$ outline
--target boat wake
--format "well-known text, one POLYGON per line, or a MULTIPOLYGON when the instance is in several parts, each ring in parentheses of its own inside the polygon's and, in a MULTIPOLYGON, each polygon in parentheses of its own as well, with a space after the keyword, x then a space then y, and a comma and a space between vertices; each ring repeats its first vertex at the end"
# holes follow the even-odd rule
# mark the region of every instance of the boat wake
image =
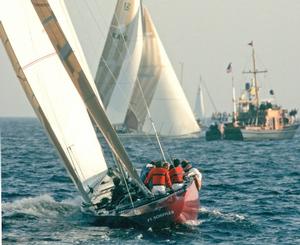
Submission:
POLYGON ((223 219, 227 221, 231 221, 235 222, 236 221, 242 221, 246 220, 246 217, 244 215, 232 213, 224 213, 217 209, 210 209, 205 207, 201 207, 199 210, 199 213, 204 216, 208 218, 219 218, 223 219))
POLYGON ((54 218, 58 217, 67 216, 75 212, 80 212, 80 201, 81 201, 79 197, 75 199, 68 199, 61 202, 55 201, 54 198, 49 195, 45 194, 45 195, 20 199, 12 202, 3 203, 2 206, 3 218, 9 218, 23 216, 41 218, 54 218))

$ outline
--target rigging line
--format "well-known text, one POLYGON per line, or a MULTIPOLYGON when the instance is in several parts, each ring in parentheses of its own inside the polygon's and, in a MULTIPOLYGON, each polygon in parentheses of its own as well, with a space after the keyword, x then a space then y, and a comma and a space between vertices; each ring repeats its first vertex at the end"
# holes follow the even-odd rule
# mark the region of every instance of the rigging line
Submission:
POLYGON ((217 112, 218 112, 217 108, 210 94, 207 86, 205 81, 203 80, 204 87, 208 95, 210 101, 216 113, 217 112))
MULTIPOLYGON (((100 59, 100 60, 97 66, 98 68, 102 59, 105 66, 111 75, 113 79, 117 89, 121 92, 122 97, 125 99, 127 98, 125 93, 124 93, 123 89, 121 89, 118 83, 117 84, 118 79, 110 68, 109 64, 108 64, 106 59, 103 58, 102 53, 100 59)), ((98 29, 103 36, 105 36, 104 31, 103 32, 99 24, 90 7, 88 4, 88 2, 85 2, 87 7, 90 14, 94 20, 98 29)), ((114 38, 110 30, 110 24, 109 27, 105 20, 103 22, 106 27, 108 30, 108 36, 109 34, 111 38, 114 39, 114 38)), ((120 57, 122 53, 121 48, 118 44, 116 48, 116 49, 120 57)), ((117 19, 115 12, 114 11, 113 19, 114 17, 117 19)), ((98 4, 98 9, 102 9, 101 8, 98 4)), ((96 2, 96 6, 98 3, 99 2, 96 2)), ((131 108, 130 105, 129 103, 129 108, 131 108)), ((105 48, 105 43, 104 46, 105 48)), ((122 35, 123 37, 123 34, 122 35)))
MULTIPOLYGON (((67 146, 66 147, 67 150, 71 161, 70 161, 73 166, 74 170, 79 177, 79 174, 77 170, 76 165, 78 166, 75 156, 74 157, 71 155, 75 155, 74 154, 71 148, 72 146, 73 145, 67 146)), ((80 167, 79 165, 79 170, 84 180, 88 180, 87 179, 84 175, 81 168, 80 167)))
MULTIPOLYGON (((164 161, 166 161, 166 159, 163 148, 162 147, 161 142, 159 137, 153 120, 144 94, 139 77, 137 75, 137 79, 136 80, 138 84, 138 86, 142 95, 143 100, 146 106, 147 113, 153 129, 155 134, 156 139, 160 149, 164 161)), ((129 51, 129 49, 123 33, 121 33, 121 36, 125 46, 128 54, 130 55, 128 56, 132 56, 129 51)), ((141 0, 140 3, 140 7, 139 5, 141 18, 143 17, 142 2, 141 0)), ((117 16, 115 16, 118 24, 119 26, 120 24, 119 20, 117 16)))
POLYGON ((81 174, 84 180, 87 180, 88 178, 87 179, 83 171, 82 170, 81 166, 77 163, 77 159, 75 154, 72 149, 72 147, 76 146, 72 144, 73 145, 71 145, 68 147, 73 156, 72 158, 72 162, 73 160, 76 164, 75 168, 76 167, 79 168, 81 174))
MULTIPOLYGON (((76 52, 73 48, 73 50, 77 57, 78 55, 80 59, 80 60, 84 62, 81 62, 83 66, 83 68, 86 68, 86 57, 84 56, 82 48, 80 44, 79 39, 76 34, 76 32, 71 20, 70 16, 66 8, 66 6, 64 2, 64 0, 60 0, 59 3, 60 3, 60 7, 65 17, 64 18, 64 19, 67 23, 69 28, 68 28, 72 37, 73 41, 74 40, 76 41, 72 43, 74 44, 76 49, 79 52, 76 52)), ((91 70, 89 69, 88 69, 89 71, 91 70)))
MULTIPOLYGON (((118 167, 122 175, 126 188, 127 191, 129 196, 132 207, 134 208, 134 204, 133 201, 128 185, 125 174, 125 172, 122 166, 120 165, 119 167, 119 164, 116 164, 118 167)), ((115 164, 118 160, 116 158, 115 154, 113 154, 113 158, 115 162, 115 164)))
MULTIPOLYGON (((163 159, 165 160, 165 155, 156 129, 146 100, 142 89, 139 77, 137 76, 138 85, 142 95, 143 100, 146 106, 147 113, 151 123, 153 129, 155 133, 156 139, 158 143, 163 159)), ((121 33, 121 37, 127 52, 129 58, 132 58, 132 54, 130 54, 129 49, 129 48, 125 39, 125 37, 123 33, 121 33)), ((97 26, 99 30, 103 33, 100 28, 98 22, 97 22, 95 17, 87 3, 88 10, 94 19, 97 26)), ((114 11, 114 16, 117 22, 118 26, 120 26, 120 22, 117 16, 114 11)), ((141 12, 140 13, 141 17, 139 18, 142 18, 142 2, 140 2, 140 8, 141 12)), ((126 96, 122 90, 121 89, 122 93, 121 93, 126 99, 126 96)), ((108 61, 104 61, 108 69, 109 68, 107 62, 108 61)), ((110 34, 113 39, 111 31, 109 29, 109 36, 110 34)), ((117 78, 113 77, 115 81, 116 82, 117 82, 117 78)), ((118 89, 120 89, 118 85, 116 84, 118 89)), ((129 104, 129 108, 131 108, 130 106, 130 102, 129 104)), ((118 48, 119 53, 120 55, 120 51, 118 48)), ((110 73, 112 73, 111 70, 110 73)))
MULTIPOLYGON (((97 26, 100 30, 102 32, 103 36, 106 36, 104 32, 101 30, 100 26, 97 21, 95 16, 94 16, 92 11, 91 10, 89 6, 88 7, 89 11, 93 18, 97 26)), ((108 33, 113 40, 113 36, 111 32, 110 33, 110 29, 111 25, 106 22, 105 17, 103 20, 104 26, 108 29, 108 33)), ((101 12, 100 14, 104 15, 102 13, 100 10, 101 10, 101 6, 99 5, 99 1, 96 1, 95 4, 98 5, 98 8, 97 8, 99 12, 101 12)), ((117 50, 119 51, 119 54, 121 54, 121 51, 119 46, 117 46, 117 50)), ((115 9, 114 12, 113 17, 114 19, 115 13, 115 9)))

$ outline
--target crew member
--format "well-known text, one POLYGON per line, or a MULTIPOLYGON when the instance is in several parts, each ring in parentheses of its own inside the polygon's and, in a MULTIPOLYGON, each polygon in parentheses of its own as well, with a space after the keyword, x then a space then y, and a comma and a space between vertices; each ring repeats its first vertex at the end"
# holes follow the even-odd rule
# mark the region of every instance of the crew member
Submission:
POLYGON ((172 188, 173 190, 177 190, 183 187, 184 170, 183 169, 180 165, 180 160, 178 159, 174 159, 173 161, 174 167, 172 164, 169 171, 170 178, 172 183, 172 188))
POLYGON ((194 178, 197 189, 199 190, 201 189, 202 181, 202 175, 199 170, 193 167, 191 163, 186 160, 183 160, 181 163, 182 168, 183 168, 185 173, 184 176, 187 177, 192 177, 194 178))
POLYGON ((113 206, 118 204, 124 196, 125 191, 123 186, 122 186, 120 178, 116 177, 113 179, 114 187, 114 188, 112 192, 111 207, 113 207, 113 206))
POLYGON ((155 163, 156 162, 152 161, 151 162, 145 165, 142 169, 140 175, 140 179, 141 177, 142 182, 144 182, 148 174, 153 167, 155 167, 155 163))
POLYGON ((170 163, 168 162, 164 162, 163 165, 163 167, 169 171, 170 167, 170 163))
POLYGON ((162 167, 162 163, 163 162, 160 161, 156 162, 156 167, 151 169, 151 170, 143 183, 147 186, 150 181, 152 181, 152 185, 153 185, 151 192, 155 195, 165 194, 166 192, 166 187, 172 188, 171 187, 171 183, 168 171, 166 168, 162 167))

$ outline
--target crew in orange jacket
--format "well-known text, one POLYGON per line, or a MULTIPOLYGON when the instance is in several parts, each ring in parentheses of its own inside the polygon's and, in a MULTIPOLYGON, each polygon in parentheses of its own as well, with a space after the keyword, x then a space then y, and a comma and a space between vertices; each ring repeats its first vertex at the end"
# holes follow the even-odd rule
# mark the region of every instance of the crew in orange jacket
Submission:
POLYGON ((171 187, 171 183, 168 170, 166 168, 162 167, 162 163, 163 162, 160 161, 156 162, 156 167, 151 169, 151 170, 147 176, 147 177, 144 182, 145 185, 149 185, 148 184, 151 180, 153 186, 151 192, 155 195, 165 194, 166 192, 166 187, 172 188, 171 187))
POLYGON ((170 178, 172 183, 172 188, 173 190, 177 190, 183 187, 184 175, 184 171, 182 167, 180 165, 180 160, 178 159, 174 159, 173 162, 174 166, 171 165, 171 167, 169 171, 170 178))

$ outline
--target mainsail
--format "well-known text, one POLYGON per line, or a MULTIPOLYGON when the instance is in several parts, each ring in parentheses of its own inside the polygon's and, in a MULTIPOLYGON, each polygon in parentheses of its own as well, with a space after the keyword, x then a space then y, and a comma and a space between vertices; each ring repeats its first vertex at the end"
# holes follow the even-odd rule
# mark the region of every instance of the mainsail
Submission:
POLYGON ((85 106, 63 66, 35 12, 30 2, 26 1, 12 0, 1 4, 0 13, 0 17, 6 29, 7 35, 2 25, 0 31, 1 39, 10 59, 14 69, 27 96, 39 119, 43 125, 56 148, 62 160, 72 179, 86 202, 91 202, 92 196, 89 189, 97 186, 106 175, 107 171, 107 166, 99 143, 85 106))
POLYGON ((106 110, 108 117, 113 124, 123 124, 136 77, 138 70, 142 53, 143 38, 142 31, 142 26, 140 8, 140 1, 132 0, 118 0, 104 48, 99 64, 95 79, 95 82, 106 110))
POLYGON ((149 191, 141 181, 126 152, 124 148, 103 109, 100 102, 96 96, 81 67, 62 30, 54 14, 51 9, 47 0, 32 0, 35 9, 53 45, 72 81, 83 100, 90 114, 105 138, 118 162, 122 163, 131 177, 145 193, 149 193, 149 191))
POLYGON ((150 119, 147 113, 146 107, 149 107, 152 118, 160 135, 165 135, 172 136, 189 134, 197 132, 200 130, 195 119, 192 111, 174 71, 158 35, 147 8, 143 7, 143 30, 144 40, 142 58, 134 89, 124 124, 129 128, 148 134, 154 134, 150 119))

